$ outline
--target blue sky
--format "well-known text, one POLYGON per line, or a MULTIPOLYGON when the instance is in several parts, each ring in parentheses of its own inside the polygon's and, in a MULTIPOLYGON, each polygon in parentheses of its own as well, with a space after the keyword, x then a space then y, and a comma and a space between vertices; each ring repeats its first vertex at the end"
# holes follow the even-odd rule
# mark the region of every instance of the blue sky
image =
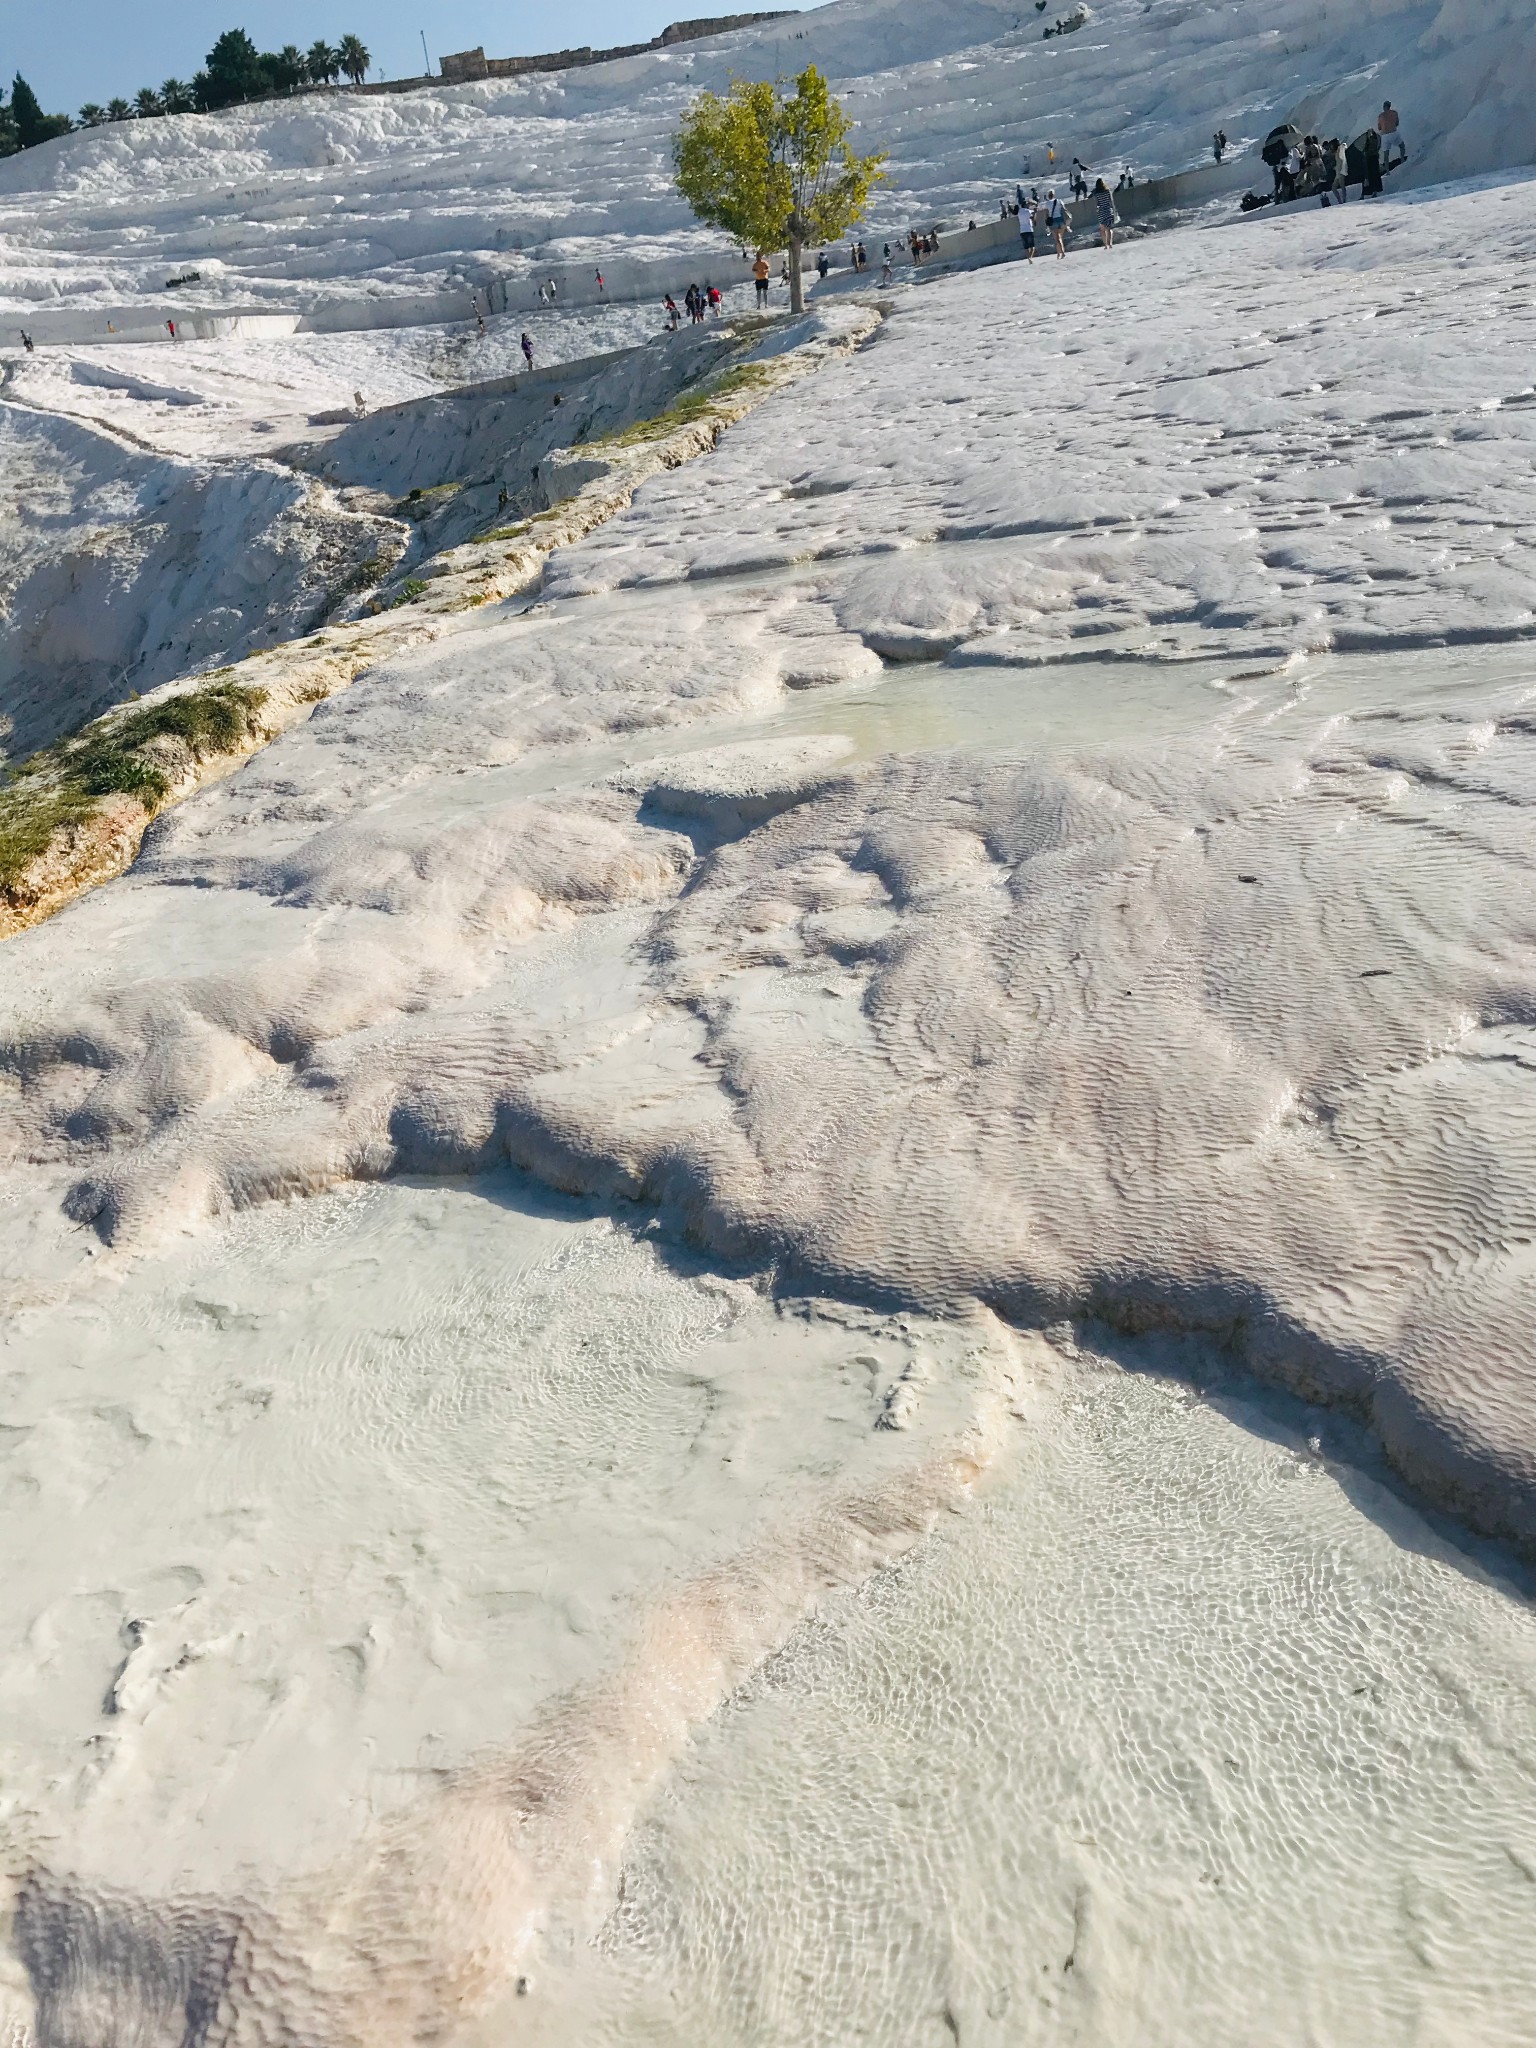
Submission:
MULTIPOLYGON (((529 53, 584 44, 603 45, 649 38, 671 21, 713 11, 694 0, 564 0, 557 6, 526 0, 173 0, 147 7, 134 0, 0 0, 0 75, 6 84, 18 69, 31 83, 48 111, 74 112, 83 102, 125 96, 172 75, 190 79, 221 30, 242 26, 264 50, 357 32, 389 77, 420 74, 422 29, 435 67, 441 54, 482 44, 490 54, 529 53)), ((735 0, 744 11, 752 0, 735 0)))

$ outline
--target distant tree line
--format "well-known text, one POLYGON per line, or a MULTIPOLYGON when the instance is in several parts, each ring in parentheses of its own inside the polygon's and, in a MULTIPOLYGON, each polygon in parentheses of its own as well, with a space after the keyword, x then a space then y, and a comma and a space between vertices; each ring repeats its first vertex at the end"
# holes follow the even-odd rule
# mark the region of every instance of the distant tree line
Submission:
POLYGON ((357 35, 344 35, 335 46, 319 39, 304 53, 292 44, 277 52, 260 52, 244 29, 233 29, 221 35, 190 82, 170 77, 158 87, 142 87, 131 101, 116 97, 103 106, 88 102, 79 109, 78 123, 63 113, 45 114, 31 86, 17 73, 8 98, 0 91, 0 157, 73 131, 126 120, 199 112, 336 84, 343 76, 356 86, 363 82, 373 59, 357 35))

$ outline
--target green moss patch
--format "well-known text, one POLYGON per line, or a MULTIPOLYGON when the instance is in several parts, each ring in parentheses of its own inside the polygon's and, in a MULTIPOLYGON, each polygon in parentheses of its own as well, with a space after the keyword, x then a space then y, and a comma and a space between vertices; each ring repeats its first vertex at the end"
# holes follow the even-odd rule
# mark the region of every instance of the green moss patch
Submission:
POLYGON ((665 411, 651 418, 639 421, 592 444, 616 447, 634 446, 661 439, 714 413, 722 401, 740 392, 758 388, 770 382, 770 374, 765 364, 744 363, 727 370, 707 385, 686 394, 665 411))
POLYGON ((218 678, 208 685, 131 712, 109 714, 15 768, 0 792, 0 892, 11 894, 29 866, 43 854, 60 829, 83 822, 102 799, 115 794, 129 794, 153 815, 170 795, 170 782, 150 750, 154 742, 173 739, 198 762, 237 750, 260 731, 259 714, 268 693, 218 678))

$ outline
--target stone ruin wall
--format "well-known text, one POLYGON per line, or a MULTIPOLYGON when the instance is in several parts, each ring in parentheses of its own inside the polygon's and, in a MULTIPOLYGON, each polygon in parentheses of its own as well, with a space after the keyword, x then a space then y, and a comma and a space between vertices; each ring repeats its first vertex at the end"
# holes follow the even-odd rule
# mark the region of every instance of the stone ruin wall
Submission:
POLYGON ((595 50, 587 46, 528 57, 487 58, 482 47, 442 57, 440 66, 442 82, 463 83, 487 78, 513 76, 582 67, 651 52, 781 18, 793 10, 774 10, 671 23, 660 35, 646 42, 595 50))

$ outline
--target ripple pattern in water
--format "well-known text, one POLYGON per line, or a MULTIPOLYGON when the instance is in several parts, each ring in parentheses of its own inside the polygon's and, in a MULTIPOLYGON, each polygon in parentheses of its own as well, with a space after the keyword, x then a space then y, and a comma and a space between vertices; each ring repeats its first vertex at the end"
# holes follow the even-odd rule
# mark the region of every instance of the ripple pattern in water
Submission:
POLYGON ((1224 1409, 1104 1362, 1024 1438, 1016 1467, 975 1512, 798 1638, 706 1732, 635 1843, 622 1906, 606 1928, 607 1972, 576 2001, 555 1997, 549 2040, 809 2048, 811 2044, 1095 2045, 1524 2043, 1536 2005, 1536 1630, 1528 1606, 1452 1553, 1388 1491, 1331 1468, 1261 1409, 1224 1409))

